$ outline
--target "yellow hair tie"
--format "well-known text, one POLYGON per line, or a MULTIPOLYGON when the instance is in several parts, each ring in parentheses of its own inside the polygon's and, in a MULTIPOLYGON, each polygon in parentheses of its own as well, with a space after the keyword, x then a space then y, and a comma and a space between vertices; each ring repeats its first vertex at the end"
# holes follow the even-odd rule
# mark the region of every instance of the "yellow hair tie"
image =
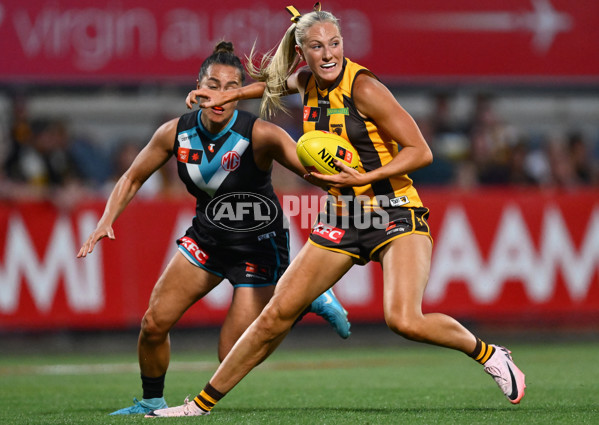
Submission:
POLYGON ((297 24, 298 23, 300 18, 301 18, 301 14, 299 12, 295 7, 291 6, 287 6, 286 9, 292 16, 291 21, 297 24))
MULTIPOLYGON (((292 16, 291 21, 297 24, 302 15, 299 12, 294 6, 287 6, 286 9, 292 16)), ((321 11, 321 4, 320 2, 316 2, 313 7, 313 11, 317 12, 321 11)))

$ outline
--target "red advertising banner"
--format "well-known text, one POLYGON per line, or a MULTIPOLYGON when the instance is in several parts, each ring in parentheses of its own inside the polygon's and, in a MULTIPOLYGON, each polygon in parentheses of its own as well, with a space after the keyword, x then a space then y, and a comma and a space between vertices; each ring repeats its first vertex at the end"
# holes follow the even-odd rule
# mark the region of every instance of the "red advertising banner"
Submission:
MULTIPOLYGON (((106 2, 87 0, 1 0, 0 8, 0 82, 75 83, 166 81, 194 81, 201 61, 209 55, 218 40, 232 40, 239 55, 247 55, 255 42, 259 52, 264 52, 276 44, 290 23, 285 3, 273 0, 258 2, 232 0, 222 3, 200 3, 190 0, 167 2, 156 0, 121 0, 106 2)), ((491 80, 557 81, 573 83, 597 83, 599 75, 599 3, 595 0, 505 0, 501 1, 459 0, 449 2, 438 0, 389 0, 376 2, 376 6, 360 0, 324 1, 324 8, 333 12, 341 21, 346 55, 384 78, 398 80, 482 79, 491 80)), ((293 3, 302 12, 310 11, 314 1, 300 0, 293 3)))
MULTIPOLYGON (((431 212, 430 223, 435 241, 432 268, 424 302, 424 312, 445 312, 460 319, 516 323, 557 321, 564 324, 599 324, 599 193, 596 189, 575 192, 504 190, 459 193, 450 189, 428 190, 419 191, 431 212)), ((193 215, 193 201, 147 201, 135 200, 114 225, 116 240, 103 240, 86 259, 75 259, 81 243, 95 227, 103 209, 103 201, 80 205, 70 213, 59 212, 50 204, 38 203, 0 204, 0 330, 41 329, 102 329, 138 327, 154 283, 175 251, 175 239, 183 234, 193 215)), ((382 321, 382 275, 378 262, 355 267, 335 286, 336 294, 346 307, 353 323, 382 321)), ((218 325, 224 319, 233 289, 226 281, 188 311, 180 323, 185 326, 218 325)), ((312 218, 305 215, 306 210, 317 212, 319 195, 283 196, 282 202, 291 222, 292 254, 296 253, 305 241, 312 218)))

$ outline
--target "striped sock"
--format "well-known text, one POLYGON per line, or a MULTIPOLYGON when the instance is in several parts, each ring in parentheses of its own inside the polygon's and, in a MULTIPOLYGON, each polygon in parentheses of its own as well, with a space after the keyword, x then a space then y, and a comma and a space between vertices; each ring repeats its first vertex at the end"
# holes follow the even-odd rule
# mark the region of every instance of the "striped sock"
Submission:
POLYGON ((491 345, 487 344, 478 338, 477 339, 476 346, 473 352, 469 356, 479 363, 484 365, 488 359, 492 356, 495 351, 495 347, 491 345))
POLYGON ((225 394, 222 394, 208 383, 205 387, 194 399, 194 401, 199 408, 209 413, 215 405, 225 394))

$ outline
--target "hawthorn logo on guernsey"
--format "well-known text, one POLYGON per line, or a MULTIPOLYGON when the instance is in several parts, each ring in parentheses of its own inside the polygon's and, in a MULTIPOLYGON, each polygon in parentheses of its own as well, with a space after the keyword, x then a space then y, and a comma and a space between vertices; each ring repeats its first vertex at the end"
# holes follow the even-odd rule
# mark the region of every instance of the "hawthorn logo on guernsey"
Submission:
POLYGON ((206 207, 205 213, 208 220, 214 225, 224 230, 236 232, 246 232, 255 231, 266 228, 277 219, 279 212, 276 203, 264 195, 248 192, 234 192, 220 195, 211 200, 206 207))

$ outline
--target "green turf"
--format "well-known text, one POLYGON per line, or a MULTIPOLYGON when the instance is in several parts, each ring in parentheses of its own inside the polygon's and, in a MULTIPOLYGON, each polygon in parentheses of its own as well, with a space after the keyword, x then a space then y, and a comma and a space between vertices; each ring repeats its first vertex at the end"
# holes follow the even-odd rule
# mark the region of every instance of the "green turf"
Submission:
MULTIPOLYGON (((130 424, 164 421, 171 423, 248 424, 567 424, 599 424, 599 370, 596 365, 599 355, 599 345, 595 343, 581 344, 536 344, 511 346, 516 363, 526 373, 528 387, 521 405, 512 406, 481 367, 462 354, 443 349, 415 344, 398 348, 320 350, 282 350, 276 353, 222 400, 209 417, 169 419, 145 419, 139 416, 114 417, 106 414, 128 404, 134 396, 140 397, 139 379, 134 356, 68 357, 0 357, 0 424, 130 424)), ((167 378, 166 399, 172 405, 180 404, 187 395, 194 395, 202 388, 216 366, 211 355, 174 354, 172 368, 167 378)))

